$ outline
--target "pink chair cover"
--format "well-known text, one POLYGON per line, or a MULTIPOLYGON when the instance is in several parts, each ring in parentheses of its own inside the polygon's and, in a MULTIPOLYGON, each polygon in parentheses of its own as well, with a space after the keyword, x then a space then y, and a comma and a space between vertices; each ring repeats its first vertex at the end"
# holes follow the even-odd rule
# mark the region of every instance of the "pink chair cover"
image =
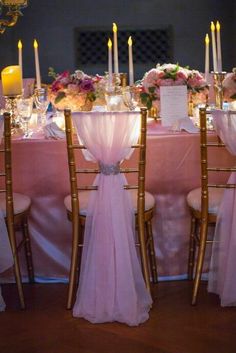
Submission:
MULTIPOLYGON (((7 229, 2 210, 0 208, 0 273, 4 271, 13 265, 13 258, 11 249, 9 241, 7 229)), ((0 116, 0 142, 2 139, 4 128, 4 123, 3 116, 0 116)), ((5 304, 1 294, 1 287, 0 290, 0 311, 3 311, 5 308, 5 304)))
MULTIPOLYGON (((222 306, 236 306, 236 281, 235 277, 236 263, 236 189, 225 189, 222 201, 218 212, 217 221, 215 232, 215 238, 216 242, 213 243, 208 285, 208 291, 216 293, 220 296, 222 306)), ((236 155, 236 111, 234 112, 216 110, 213 114, 214 123, 217 133, 225 144, 228 150, 234 155, 236 155)), ((229 179, 228 183, 236 183, 236 173, 232 173, 229 179)))
MULTIPOLYGON (((132 326, 140 324, 148 319, 148 314, 152 301, 150 296, 146 289, 134 242, 134 216, 131 201, 123 186, 126 182, 124 175, 119 173, 115 175, 99 174, 95 179, 94 185, 99 186, 97 191, 91 191, 86 220, 80 279, 77 297, 73 310, 73 316, 82 317, 94 323, 118 321, 132 326)), ((123 112, 84 112, 80 113, 73 113, 73 121, 79 137, 90 152, 84 158, 98 161, 107 166, 115 165, 124 159, 129 157, 132 152, 131 145, 137 142, 140 123, 139 113, 123 112)))

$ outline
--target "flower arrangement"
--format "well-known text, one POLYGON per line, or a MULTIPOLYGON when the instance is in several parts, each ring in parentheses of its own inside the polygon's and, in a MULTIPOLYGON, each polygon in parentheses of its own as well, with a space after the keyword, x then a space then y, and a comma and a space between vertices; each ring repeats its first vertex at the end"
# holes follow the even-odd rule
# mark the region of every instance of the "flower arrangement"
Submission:
POLYGON ((142 104, 143 103, 149 110, 152 106, 158 108, 160 99, 160 86, 173 86, 186 85, 189 93, 191 93, 191 96, 204 91, 208 90, 207 83, 204 78, 199 71, 195 70, 191 70, 187 68, 182 67, 177 64, 164 64, 162 65, 158 64, 157 66, 146 73, 143 78, 138 84, 140 87, 141 91, 140 95, 142 104))
POLYGON ((236 68, 233 68, 232 72, 227 74, 222 83, 223 89, 224 100, 229 101, 229 102, 235 100, 236 100, 236 68))
POLYGON ((72 75, 69 71, 65 71, 60 74, 56 74, 53 68, 49 68, 49 76, 55 79, 54 80, 51 85, 50 92, 50 100, 55 107, 59 109, 69 108, 72 110, 91 110, 93 103, 99 95, 101 90, 102 77, 97 75, 95 76, 90 76, 86 74, 80 70, 76 70, 72 75))

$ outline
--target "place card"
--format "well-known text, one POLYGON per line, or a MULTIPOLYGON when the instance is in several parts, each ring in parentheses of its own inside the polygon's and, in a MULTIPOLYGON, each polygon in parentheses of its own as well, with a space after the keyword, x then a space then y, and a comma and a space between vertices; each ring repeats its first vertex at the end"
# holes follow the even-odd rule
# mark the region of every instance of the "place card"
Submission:
POLYGON ((176 121, 188 116, 188 109, 187 90, 187 86, 184 85, 180 86, 160 86, 160 115, 163 126, 172 126, 176 121))

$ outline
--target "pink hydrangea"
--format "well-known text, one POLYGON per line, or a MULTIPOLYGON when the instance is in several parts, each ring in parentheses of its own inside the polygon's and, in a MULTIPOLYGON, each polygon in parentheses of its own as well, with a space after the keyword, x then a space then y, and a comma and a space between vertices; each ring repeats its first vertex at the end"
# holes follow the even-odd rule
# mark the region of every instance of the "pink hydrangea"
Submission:
POLYGON ((225 100, 229 101, 236 100, 236 69, 234 69, 232 73, 227 74, 225 78, 222 83, 223 87, 224 97, 225 100))
POLYGON ((157 67, 152 69, 146 73, 141 81, 141 84, 143 88, 141 95, 141 99, 144 104, 149 108, 158 104, 157 102, 160 96, 159 91, 161 86, 173 86, 186 85, 188 90, 193 93, 197 93, 207 88, 208 88, 207 83, 202 75, 196 70, 191 70, 182 67, 177 64, 172 64, 168 63, 170 64, 157 65, 157 67))

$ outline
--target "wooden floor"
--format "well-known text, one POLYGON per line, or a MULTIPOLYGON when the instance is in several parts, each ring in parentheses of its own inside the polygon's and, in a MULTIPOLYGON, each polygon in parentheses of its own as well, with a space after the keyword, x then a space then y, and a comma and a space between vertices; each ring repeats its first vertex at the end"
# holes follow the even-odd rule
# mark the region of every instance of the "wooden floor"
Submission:
POLYGON ((67 286, 63 284, 46 284, 24 285, 25 295, 27 303, 27 311, 19 310, 15 285, 2 285, 3 294, 7 304, 7 310, 0 314, 0 353, 7 353, 149 353, 236 353, 236 308, 221 308, 217 296, 206 293, 206 286, 202 284, 199 303, 196 307, 189 306, 190 283, 181 281, 177 282, 162 282, 155 288, 157 297, 151 311, 149 321, 137 327, 129 327, 120 323, 98 324, 94 325, 82 319, 73 318, 70 311, 65 310, 67 286))

